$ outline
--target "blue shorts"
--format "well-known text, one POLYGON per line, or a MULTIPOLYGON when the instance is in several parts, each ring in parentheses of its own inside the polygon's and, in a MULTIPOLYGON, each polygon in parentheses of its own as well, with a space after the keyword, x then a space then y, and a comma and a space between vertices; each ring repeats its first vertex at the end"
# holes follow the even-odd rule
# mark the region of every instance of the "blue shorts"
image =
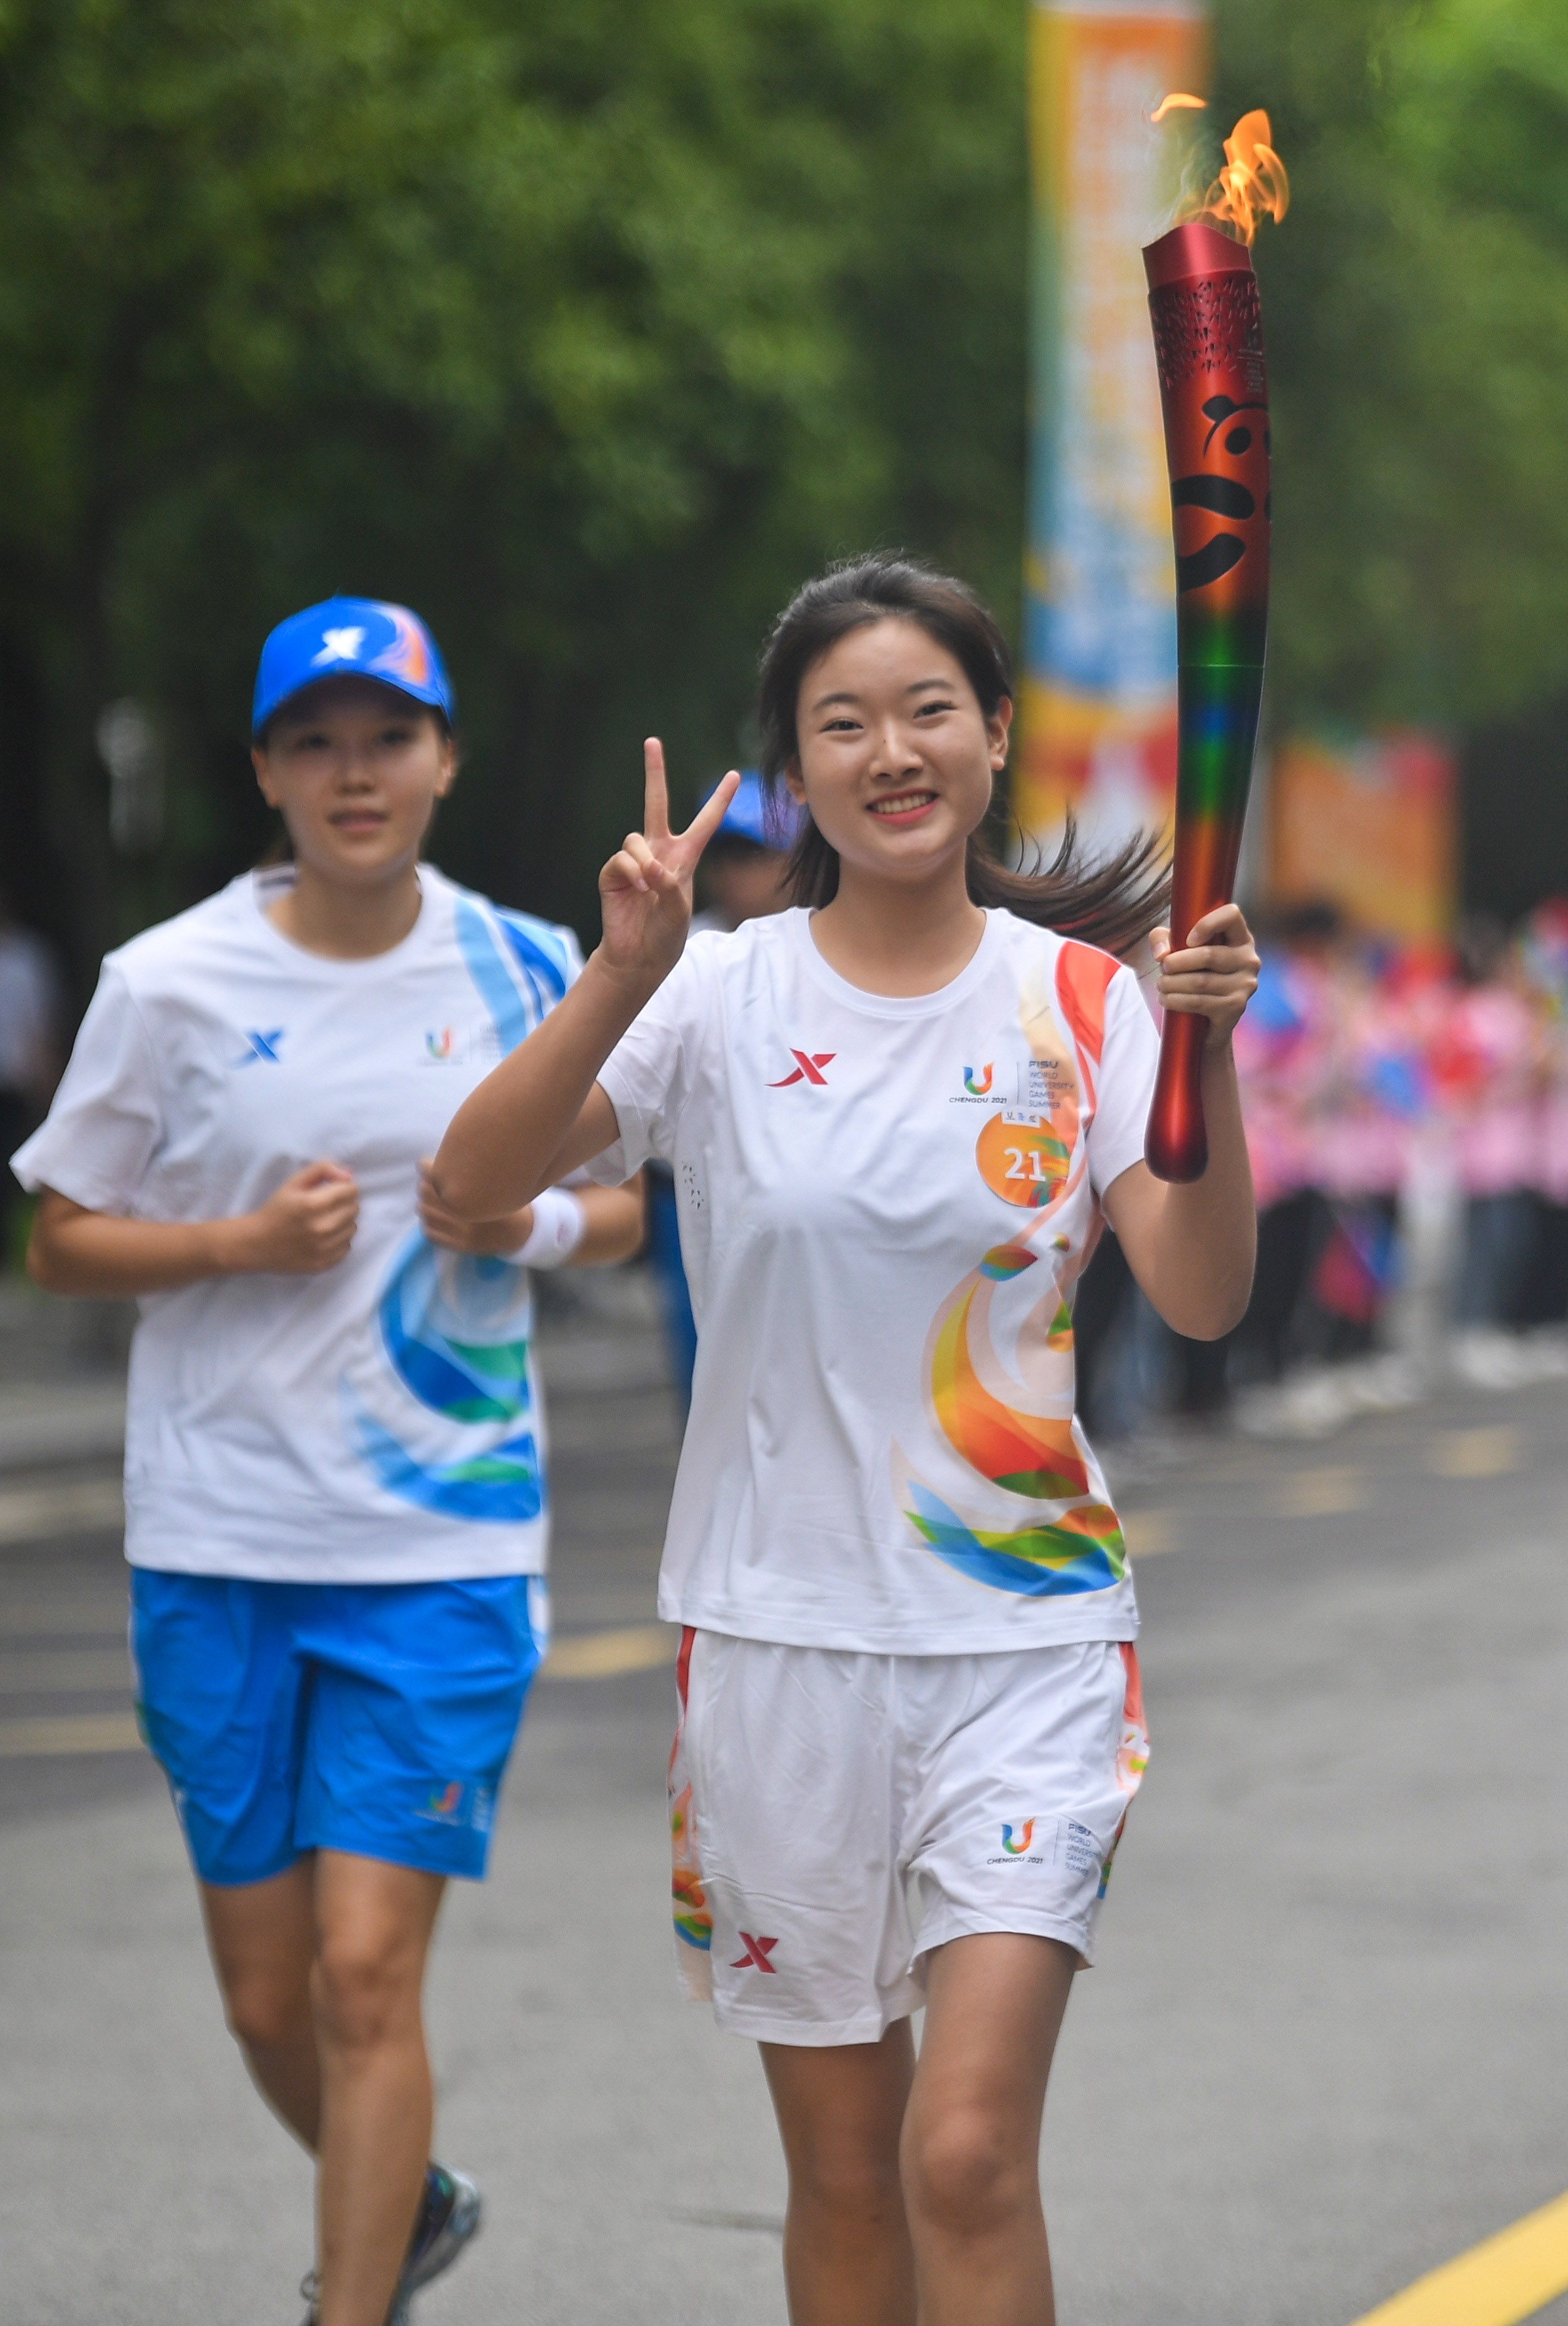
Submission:
POLYGON ((496 1794, 533 1676, 548 1642, 547 1587, 541 1577, 502 1577, 384 1585, 297 1584, 179 1573, 133 1568, 131 1639, 144 1734, 167 1776, 199 1877, 212 1885, 237 1886, 269 1879, 309 1850, 324 1847, 447 1875, 483 1876, 496 1794))

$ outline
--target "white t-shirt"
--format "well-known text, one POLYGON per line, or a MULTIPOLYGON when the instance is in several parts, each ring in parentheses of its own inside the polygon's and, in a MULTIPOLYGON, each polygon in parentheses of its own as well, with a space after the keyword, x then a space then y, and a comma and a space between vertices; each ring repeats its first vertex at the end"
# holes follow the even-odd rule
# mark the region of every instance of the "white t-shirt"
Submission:
POLYGON ((528 1272, 506 1261, 434 1249, 417 1228, 416 1162, 434 1152, 458 1105, 558 1000, 582 964, 571 931, 499 908, 422 866, 422 911, 398 946, 366 961, 330 960, 296 947, 262 909, 292 874, 250 875, 109 955, 47 1121, 14 1158, 18 1177, 98 1211, 174 1222, 250 1212, 303 1165, 325 1157, 354 1171, 362 1204, 350 1254, 320 1277, 268 1274, 218 1279, 144 1298, 131 1358, 126 1444, 127 1558, 141 1567, 283 1580, 380 1582, 543 1572, 548 1549, 543 1420, 530 1352, 532 1321, 528 1272))
POLYGON ((893 1000, 858 990, 828 967, 800 908, 695 940, 601 1071, 620 1132, 589 1173, 614 1183, 655 1155, 673 1166, 699 1341, 693 1396, 667 1534, 659 1603, 665 1619, 741 1636, 872 1652, 957 1652, 1136 1636, 1137 1614, 1123 1539, 1096 1461, 1076 1421, 1070 1292, 1100 1232, 1099 1193, 1142 1156, 1158 1044, 1133 973, 1106 954, 993 910, 976 955, 956 980, 931 996, 893 1000))

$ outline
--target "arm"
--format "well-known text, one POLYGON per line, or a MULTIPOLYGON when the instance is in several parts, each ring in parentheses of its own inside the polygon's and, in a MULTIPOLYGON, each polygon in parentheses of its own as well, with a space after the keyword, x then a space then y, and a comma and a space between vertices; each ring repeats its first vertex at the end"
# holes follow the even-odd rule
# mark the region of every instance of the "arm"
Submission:
POLYGON ((654 739, 645 745, 645 833, 633 833, 599 876, 604 935, 580 976, 549 1016, 471 1094, 452 1120, 431 1168, 431 1187, 439 1204, 459 1222, 493 1221, 520 1210, 531 1198, 613 1143, 619 1133, 613 1106, 595 1078, 616 1046, 680 958, 690 923, 694 868, 734 794, 739 777, 728 775, 683 834, 670 833, 662 746, 654 739))
MULTIPOLYGON (((582 1237, 562 1264, 568 1267, 607 1265, 632 1258, 641 1250, 645 1233, 645 1194, 643 1174, 617 1188, 578 1186, 566 1190, 580 1206, 585 1220, 582 1237)), ((434 1190, 429 1164, 421 1165, 420 1218, 424 1233, 432 1243, 458 1251, 513 1255, 527 1242, 534 1221, 532 1203, 493 1221, 469 1222, 448 1211, 434 1190)))
POLYGON ((320 1161, 290 1177, 265 1204, 248 1214, 185 1223, 148 1221, 93 1211, 48 1186, 42 1192, 30 1240, 26 1264, 34 1281, 50 1292, 92 1297, 127 1297, 180 1289, 206 1279, 259 1272, 314 1275, 335 1266, 349 1251, 358 1220, 358 1190, 351 1174, 330 1161, 320 1161))
POLYGON ((1102 1196, 1103 1207, 1141 1289, 1174 1331, 1195 1339, 1217 1340, 1240 1321, 1249 1299, 1256 1251, 1256 1213, 1231 1037, 1257 982, 1258 955, 1240 909, 1231 903, 1208 915, 1193 928, 1187 950, 1172 953, 1168 930, 1155 930, 1150 942, 1160 967, 1160 993, 1164 1009, 1206 1016, 1211 1023, 1203 1054, 1202 1097, 1210 1159, 1202 1177, 1187 1184, 1163 1184, 1140 1162, 1120 1174, 1102 1196))

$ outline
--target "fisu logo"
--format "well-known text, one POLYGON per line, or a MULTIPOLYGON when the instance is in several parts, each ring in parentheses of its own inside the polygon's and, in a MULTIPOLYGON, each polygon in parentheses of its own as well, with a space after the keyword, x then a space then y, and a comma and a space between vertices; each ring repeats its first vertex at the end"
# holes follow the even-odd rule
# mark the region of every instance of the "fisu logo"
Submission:
POLYGON ((1004 1823, 1002 1829, 1002 1847, 1008 1855, 1016 1856, 1026 1854, 1032 1844, 1035 1820, 1031 1819, 1025 1821, 1016 1829, 1012 1824, 1004 1823), (1019 1838, 1015 1838, 1016 1832, 1019 1838))
POLYGON ((425 1808, 419 1814, 425 1819, 449 1824, 461 1823, 464 1789, 461 1780, 452 1780, 443 1787, 431 1788, 425 1808))
POLYGON ((993 1064, 988 1063, 980 1071, 978 1078, 973 1068, 966 1065, 963 1071, 964 1088, 971 1096, 982 1097, 989 1093, 992 1087, 994 1068, 993 1064))

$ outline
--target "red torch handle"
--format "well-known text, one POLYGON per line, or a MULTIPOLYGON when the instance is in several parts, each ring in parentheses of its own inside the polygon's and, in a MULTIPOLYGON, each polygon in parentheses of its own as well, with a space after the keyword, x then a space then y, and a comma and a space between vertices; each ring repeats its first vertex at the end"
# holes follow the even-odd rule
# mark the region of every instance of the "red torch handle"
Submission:
POLYGON ((1202 1053, 1209 1023, 1204 1018, 1170 1013, 1164 1019, 1156 1084, 1146 1130, 1146 1156, 1154 1176, 1166 1182, 1183 1182, 1201 1177, 1208 1165, 1208 1146, 1202 1096, 1202 1053))
MULTIPOLYGON (((1177 589, 1178 760, 1172 920, 1173 949, 1183 950, 1196 923, 1232 895, 1260 708, 1267 618, 1270 495, 1267 394, 1256 280, 1246 248, 1195 220, 1175 228, 1146 251, 1171 481, 1177 589)), ((1164 1181, 1189 1181, 1202 1176, 1209 1158, 1202 1101, 1202 1055, 1209 1020, 1173 1012, 1166 1019, 1146 1150, 1150 1170, 1164 1181)))

